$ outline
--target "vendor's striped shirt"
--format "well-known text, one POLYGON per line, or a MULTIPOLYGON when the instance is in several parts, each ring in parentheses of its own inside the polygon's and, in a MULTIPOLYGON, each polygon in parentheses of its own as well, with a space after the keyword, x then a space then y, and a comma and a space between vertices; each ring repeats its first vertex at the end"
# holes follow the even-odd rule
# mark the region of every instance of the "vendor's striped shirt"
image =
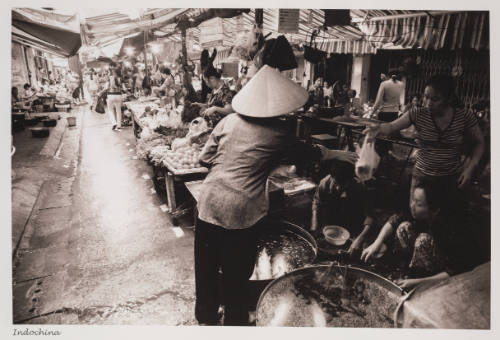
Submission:
POLYGON ((430 112, 424 108, 416 108, 409 111, 410 122, 415 126, 418 133, 418 140, 420 148, 417 153, 416 163, 415 167, 427 175, 432 176, 443 176, 457 174, 461 167, 461 157, 464 140, 467 131, 478 123, 476 118, 472 113, 462 109, 457 109, 449 126, 443 130, 439 130, 430 112))

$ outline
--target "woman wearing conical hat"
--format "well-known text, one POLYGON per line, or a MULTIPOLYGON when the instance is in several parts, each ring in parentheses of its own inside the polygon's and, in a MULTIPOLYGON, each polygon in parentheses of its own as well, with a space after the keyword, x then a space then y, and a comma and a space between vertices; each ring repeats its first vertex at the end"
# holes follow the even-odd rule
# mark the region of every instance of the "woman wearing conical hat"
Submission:
POLYGON ((200 156, 200 162, 211 169, 205 180, 199 201, 195 235, 196 317, 200 324, 216 325, 220 301, 217 297, 218 286, 217 279, 220 267, 222 270, 225 312, 224 311, 224 325, 243 325, 248 324, 247 290, 256 259, 256 231, 268 212, 268 199, 266 193, 266 183, 268 175, 279 163, 283 156, 291 156, 295 159, 306 160, 339 159, 353 163, 357 160, 357 155, 348 151, 333 150, 298 142, 294 136, 286 121, 279 118, 301 108, 308 99, 307 91, 282 75, 277 70, 265 65, 252 78, 233 99, 232 106, 236 112, 225 117, 215 127, 200 156))

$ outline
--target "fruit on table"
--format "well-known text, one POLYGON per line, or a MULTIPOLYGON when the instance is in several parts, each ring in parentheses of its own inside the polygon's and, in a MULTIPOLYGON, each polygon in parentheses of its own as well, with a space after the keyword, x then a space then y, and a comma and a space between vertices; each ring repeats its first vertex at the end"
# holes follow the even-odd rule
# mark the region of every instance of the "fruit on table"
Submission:
POLYGON ((199 161, 199 155, 201 151, 201 146, 198 144, 191 144, 182 146, 174 150, 167 151, 166 160, 176 169, 189 169, 196 168, 200 166, 199 161))

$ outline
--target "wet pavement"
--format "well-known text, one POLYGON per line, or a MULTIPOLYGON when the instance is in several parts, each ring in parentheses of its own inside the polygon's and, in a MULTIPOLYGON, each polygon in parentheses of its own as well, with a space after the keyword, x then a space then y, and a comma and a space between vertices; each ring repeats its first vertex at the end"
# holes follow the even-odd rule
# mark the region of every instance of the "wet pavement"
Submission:
MULTIPOLYGON (((27 180, 34 182, 32 191, 39 190, 28 220, 22 231, 15 256, 13 273, 14 283, 14 323, 71 324, 194 325, 194 293, 193 234, 190 228, 175 230, 169 215, 159 207, 164 203, 152 191, 152 170, 145 162, 135 158, 135 141, 131 126, 119 132, 112 131, 106 115, 97 114, 82 106, 78 114, 78 127, 67 129, 54 156, 38 155, 43 147, 18 138, 18 154, 13 161, 17 187, 28 187, 27 180)), ((19 198, 13 196, 13 211, 19 198)))

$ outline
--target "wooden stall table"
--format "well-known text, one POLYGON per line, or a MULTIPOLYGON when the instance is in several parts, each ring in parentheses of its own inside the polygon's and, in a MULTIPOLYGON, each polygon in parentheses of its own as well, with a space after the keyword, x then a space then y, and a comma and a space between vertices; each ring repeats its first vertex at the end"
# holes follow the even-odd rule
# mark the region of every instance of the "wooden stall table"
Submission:
POLYGON ((54 93, 54 95, 42 93, 35 94, 41 102, 45 110, 45 106, 49 106, 49 110, 54 110, 56 101, 56 97, 54 93))
POLYGON ((189 169, 177 169, 172 166, 169 162, 164 160, 163 164, 165 168, 165 181, 167 197, 168 212, 176 216, 182 215, 185 211, 178 208, 175 189, 175 182, 182 182, 186 183, 189 179, 198 178, 204 178, 208 172, 208 168, 202 167, 193 168, 189 169))
MULTIPOLYGON (((293 223, 303 226, 310 221, 310 215, 312 200, 312 196, 317 186, 309 179, 298 177, 269 177, 268 181, 269 207, 269 216, 282 215, 278 218, 283 218, 293 223), (279 189, 282 199, 275 199, 279 189)), ((203 185, 203 180, 185 182, 186 187, 197 203, 198 203, 203 185)))

